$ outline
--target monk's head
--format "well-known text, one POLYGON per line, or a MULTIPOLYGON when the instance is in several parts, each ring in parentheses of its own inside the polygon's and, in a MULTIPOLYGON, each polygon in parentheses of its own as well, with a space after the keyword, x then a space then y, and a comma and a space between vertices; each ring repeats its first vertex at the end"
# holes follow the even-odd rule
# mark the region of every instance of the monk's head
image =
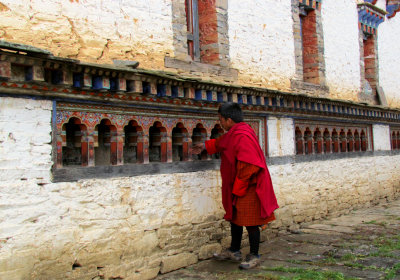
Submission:
POLYGON ((242 122, 243 120, 243 114, 240 105, 236 103, 232 103, 228 102, 229 103, 222 103, 218 110, 219 118, 220 123, 223 128, 223 129, 227 131, 237 123, 242 122))

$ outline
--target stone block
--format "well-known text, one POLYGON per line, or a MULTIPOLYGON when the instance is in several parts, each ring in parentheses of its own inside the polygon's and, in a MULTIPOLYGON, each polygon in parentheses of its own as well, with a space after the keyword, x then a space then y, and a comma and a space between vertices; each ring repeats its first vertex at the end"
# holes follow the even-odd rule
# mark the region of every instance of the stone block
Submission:
POLYGON ((150 269, 145 269, 141 271, 129 275, 125 278, 123 279, 128 280, 145 280, 154 279, 158 274, 160 270, 160 268, 148 268, 150 269))
POLYGON ((220 253, 222 249, 222 247, 220 244, 216 243, 214 244, 208 244, 201 247, 199 251, 199 255, 198 256, 200 260, 207 259, 212 257, 214 253, 220 253))
POLYGON ((147 256, 153 254, 158 246, 159 242, 157 235, 154 230, 149 232, 146 232, 144 236, 143 237, 132 242, 129 246, 132 246, 131 250, 135 253, 136 256, 141 256, 139 257, 147 256))
POLYGON ((66 272, 71 270, 72 268, 72 264, 70 263, 62 263, 61 264, 59 260, 47 260, 43 261, 39 262, 41 263, 36 264, 34 269, 31 273, 33 279, 52 279, 59 278, 55 276, 57 275, 61 276, 59 277, 61 278, 63 274, 65 277, 66 272))
POLYGON ((0 273, 0 279, 15 280, 31 279, 30 278, 30 272, 29 268, 23 268, 21 269, 3 270, 0 273))
POLYGON ((195 254, 189 253, 183 253, 181 254, 180 254, 163 258, 161 265, 161 267, 160 272, 164 274, 165 273, 184 267, 188 266, 197 262, 198 260, 197 256, 195 254))
POLYGON ((77 255, 77 259, 76 262, 83 266, 87 266, 94 265, 98 267, 101 266, 103 267, 107 265, 115 265, 119 263, 120 261, 120 256, 123 252, 118 252, 115 250, 100 250, 96 251, 91 249, 89 254, 82 252, 81 254, 77 255))

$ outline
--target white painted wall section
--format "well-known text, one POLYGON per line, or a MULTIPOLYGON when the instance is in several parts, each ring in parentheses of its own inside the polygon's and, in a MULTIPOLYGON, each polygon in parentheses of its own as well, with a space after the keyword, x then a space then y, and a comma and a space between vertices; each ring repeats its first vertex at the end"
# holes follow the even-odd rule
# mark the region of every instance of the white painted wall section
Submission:
POLYGON ((230 49, 230 56, 233 67, 238 69, 245 79, 266 87, 272 88, 276 87, 285 88, 290 88, 290 80, 295 74, 294 40, 293 35, 293 24, 290 0, 281 1, 271 0, 244 0, 242 1, 229 1, 228 10, 228 18, 230 49))
POLYGON ((373 125, 372 130, 373 128, 373 140, 374 150, 377 151, 391 150, 390 135, 390 127, 387 125, 373 125))
POLYGON ((326 81, 330 91, 330 97, 357 101, 357 95, 360 89, 360 49, 359 42, 358 15, 356 3, 354 1, 342 0, 324 0, 322 3, 322 21, 324 36, 324 47, 326 71, 326 81))
POLYGON ((386 18, 384 22, 379 25, 378 30, 378 48, 379 70, 379 84, 383 89, 389 106, 400 108, 400 94, 399 90, 400 86, 400 24, 400 15, 398 12, 397 15, 390 19, 386 18))
POLYGON ((289 118, 278 118, 272 117, 267 120, 268 134, 268 156, 272 157, 277 156, 286 156, 295 154, 294 135, 295 135, 294 128, 294 124, 293 119, 289 118))
POLYGON ((0 181, 19 180, 36 180, 39 182, 50 182, 50 171, 52 164, 51 153, 52 149, 51 142, 51 123, 52 101, 40 101, 27 99, 0 97, 0 181))

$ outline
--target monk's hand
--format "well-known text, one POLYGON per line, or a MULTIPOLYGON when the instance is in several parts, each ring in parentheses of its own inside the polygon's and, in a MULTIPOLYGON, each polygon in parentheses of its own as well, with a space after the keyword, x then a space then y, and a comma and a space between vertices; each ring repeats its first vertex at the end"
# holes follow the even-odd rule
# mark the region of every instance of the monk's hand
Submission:
POLYGON ((192 153, 195 154, 199 154, 203 151, 205 147, 204 148, 204 143, 200 143, 202 144, 197 144, 192 146, 192 153))

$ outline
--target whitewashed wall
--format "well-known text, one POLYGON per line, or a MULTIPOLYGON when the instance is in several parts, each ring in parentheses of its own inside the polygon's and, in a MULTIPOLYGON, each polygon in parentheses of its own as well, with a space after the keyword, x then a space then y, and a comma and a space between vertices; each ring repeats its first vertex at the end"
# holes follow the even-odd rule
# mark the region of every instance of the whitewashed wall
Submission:
POLYGON ((381 23, 378 28, 378 38, 379 82, 383 89, 389 106, 400 108, 400 94, 399 90, 400 86, 400 47, 400 15, 398 12, 395 17, 388 19, 386 18, 385 22, 381 23))
MULTIPOLYGON (((57 0, 53 1, 35 0, 23 0, 19 1, 3 0, 0 7, 0 39, 14 42, 23 43, 50 50, 57 56, 75 58, 88 62, 112 63, 112 59, 138 60, 142 68, 152 69, 165 69, 164 62, 165 55, 174 57, 172 18, 172 2, 167 0, 135 1, 120 0, 88 1, 57 0)), ((238 84, 259 86, 282 90, 290 90, 290 80, 295 77, 295 56, 291 0, 245 0, 228 2, 228 19, 229 53, 232 67, 239 70, 238 84)), ((324 0, 322 4, 322 23, 324 34, 324 46, 326 73, 326 82, 330 89, 330 97, 355 101, 360 88, 360 59, 358 27, 357 1, 339 0, 324 0)), ((380 82, 386 94, 390 106, 399 106, 400 98, 397 93, 398 81, 393 73, 398 73, 400 43, 399 42, 399 15, 381 24, 379 28, 379 48, 380 82)), ((378 7, 384 8, 385 0, 378 0, 378 7)))
POLYGON ((39 182, 50 182, 50 169, 52 164, 51 155, 51 123, 52 101, 36 101, 28 99, 5 98, 1 96, 0 101, 0 181, 6 181, 11 178, 19 180, 35 180, 39 182))
POLYGON ((289 118, 279 118, 271 117, 267 119, 268 135, 268 154, 270 157, 295 155, 295 140, 294 142, 295 132, 293 119, 289 118))
POLYGON ((391 142, 390 127, 387 125, 373 125, 372 128, 373 138, 373 142, 374 150, 376 151, 380 151, 391 150, 391 142))
MULTIPOLYGON (((101 276, 107 278, 151 279, 158 274, 186 266, 208 257, 229 243, 228 224, 222 221, 223 213, 220 194, 221 179, 218 170, 198 172, 84 180, 68 183, 50 183, 49 178, 51 163, 50 133, 51 129, 51 102, 6 98, 0 97, 0 160, 1 164, 0 183, 0 279, 91 279, 101 276), (13 172, 24 166, 24 172, 13 172)), ((400 155, 353 158, 277 165, 269 166, 280 208, 276 211, 277 219, 265 234, 270 234, 288 228, 298 228, 300 223, 348 212, 355 207, 364 207, 382 200, 393 199, 400 194, 400 155)), ((290 145, 282 137, 289 137, 294 123, 286 119, 271 119, 268 123, 280 129, 271 128, 269 140, 284 141, 278 153, 286 154, 290 145), (281 130, 287 131, 278 136, 281 130)), ((378 133, 388 127, 377 126, 373 129, 378 133)))
POLYGON ((359 40, 358 17, 357 7, 355 2, 346 0, 324 0, 322 3, 322 21, 324 36, 324 49, 326 69, 326 81, 330 91, 330 97, 351 100, 357 100, 357 95, 360 90, 360 51, 359 40))
POLYGON ((240 73, 239 81, 247 83, 252 83, 262 86, 271 88, 290 89, 290 80, 295 74, 294 40, 293 35, 293 24, 290 0, 277 1, 275 0, 246 0, 244 1, 229 1, 228 8, 230 55, 233 67, 238 69, 240 73))

